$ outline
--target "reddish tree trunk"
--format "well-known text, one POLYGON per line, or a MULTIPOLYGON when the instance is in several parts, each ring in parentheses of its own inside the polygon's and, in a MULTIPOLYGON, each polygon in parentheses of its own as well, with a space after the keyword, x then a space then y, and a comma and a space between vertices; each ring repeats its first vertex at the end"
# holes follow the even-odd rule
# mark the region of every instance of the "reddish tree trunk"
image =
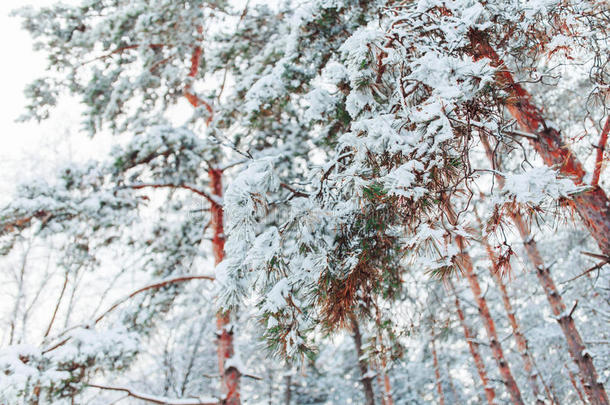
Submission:
POLYGON ((489 270, 500 292, 501 297, 515 340, 517 344, 517 348, 522 358, 530 386, 537 403, 544 404, 544 400, 539 399, 540 391, 538 385, 537 376, 534 370, 533 361, 528 349, 528 343, 522 332, 519 324, 516 318, 514 309, 511 302, 505 285, 500 275, 500 269, 497 264, 498 260, 489 243, 486 237, 482 237, 492 266, 489 270))
POLYGON ((575 390, 578 396, 582 403, 586 405, 587 403, 584 398, 584 397, 579 387, 574 374, 566 365, 566 367, 571 383, 575 390))
MULTIPOLYGON (((240 371, 233 367, 225 368, 225 364, 227 360, 233 357, 234 353, 232 331, 227 329, 230 322, 229 313, 217 313, 217 329, 218 341, 217 346, 219 373, 221 377, 221 387, 224 398, 223 404, 230 405, 238 405, 241 403, 240 398, 239 386, 240 378, 240 371)), ((223 222, 223 207, 217 203, 212 203, 211 210, 211 226, 213 230, 213 235, 212 242, 215 264, 219 264, 224 258, 224 246, 225 240, 223 222)), ((211 169, 209 172, 211 190, 213 195, 221 197, 223 192, 222 185, 222 171, 218 169, 211 169)))
POLYGON ((380 398, 381 402, 380 400, 381 405, 386 405, 385 397, 383 391, 383 379, 382 379, 380 366, 377 360, 373 360, 371 364, 373 368, 374 368, 376 372, 376 376, 377 386, 379 387, 380 393, 379 392, 380 398))
POLYGON ((577 329, 573 318, 571 312, 568 312, 561 296, 554 283, 549 270, 545 265, 539 252, 535 241, 530 235, 529 228, 522 218, 518 213, 514 213, 512 217, 523 239, 528 256, 536 269, 536 274, 545 292, 553 313, 559 324, 563 332, 567 342, 570 355, 579 368, 579 374, 589 400, 592 404, 597 404, 608 405, 608 397, 603 385, 599 380, 597 372, 594 366, 592 357, 586 350, 582 339, 577 329))
MULTIPOLYGON (((473 48, 472 55, 476 60, 488 57, 492 66, 500 68, 496 73, 497 80, 509 96, 506 108, 524 131, 537 135, 538 139, 530 139, 532 145, 542 158, 545 164, 549 166, 557 166, 561 173, 571 178, 578 185, 584 185, 585 172, 582 165, 567 145, 562 140, 560 132, 546 123, 540 109, 533 105, 530 94, 513 79, 512 75, 505 66, 503 61, 489 44, 483 33, 473 30, 470 34, 470 40, 473 48)), ((591 190, 581 193, 573 197, 574 206, 601 250, 604 254, 610 256, 610 202, 604 191, 599 187, 595 187, 591 190)))
MULTIPOLYGON (((550 271, 545 265, 536 243, 530 234, 530 230, 523 218, 518 212, 512 212, 511 217, 517 228, 523 241, 528 257, 536 269, 536 274, 540 283, 544 290, 553 313, 557 320, 563 332, 567 342, 570 355, 579 368, 579 374, 588 398, 592 404, 608 404, 608 397, 602 384, 599 379, 590 354, 586 351, 583 341, 572 317, 572 313, 567 313, 565 304, 550 275, 550 271)), ((493 159, 492 150, 486 138, 482 135, 481 139, 489 159, 493 159)), ((501 188, 504 182, 502 176, 495 176, 501 188)))
MULTIPOLYGON (((460 235, 455 235, 456 241, 461 253, 459 255, 457 259, 457 263, 460 268, 465 274, 478 307, 480 315, 486 330, 490 342, 490 346, 494 358, 497 364, 504 383, 510 395, 513 404, 524 405, 520 391, 510 369, 509 365, 505 358, 496 330, 495 325, 487 304, 486 300, 483 295, 476 275, 474 271, 473 263, 471 258, 467 251, 465 238, 460 235)), ((449 221, 453 226, 457 225, 457 218, 448 200, 446 202, 446 213, 449 221)))
POLYGON ((431 336, 431 341, 430 341, 433 358, 434 370, 435 375, 436 385, 437 392, 439 396, 439 405, 445 405, 445 399, 441 380, 440 369, 438 359, 435 342, 434 331, 432 329, 431 336))
POLYGON ((394 405, 392 394, 391 396, 391 386, 390 379, 386 371, 387 365, 386 354, 383 348, 382 335, 380 331, 381 329, 381 315, 377 307, 376 314, 376 322, 378 330, 377 339, 381 349, 379 355, 381 366, 378 370, 377 381, 379 386, 383 391, 381 397, 381 401, 382 405, 394 405))
POLYGON ((362 384, 366 405, 375 405, 374 392, 372 382, 373 377, 368 374, 368 365, 362 349, 362 338, 356 317, 352 315, 350 319, 351 323, 356 350, 358 358, 358 363, 360 371, 361 377, 360 379, 362 384))
POLYGON ((385 355, 383 352, 381 361, 382 369, 381 371, 383 375, 384 389, 383 398, 386 405, 394 405, 393 398, 391 394, 391 385, 389 377, 385 370, 387 365, 385 355))
POLYGON ((450 280, 449 283, 451 289, 452 289, 455 299, 456 310, 462 326, 465 338, 468 344, 469 349, 472 356, 486 396, 487 400, 490 405, 494 405, 495 393, 494 389, 490 386, 489 381, 483 360, 479 351, 478 343, 475 342, 472 334, 466 322, 464 314, 456 291, 450 280))

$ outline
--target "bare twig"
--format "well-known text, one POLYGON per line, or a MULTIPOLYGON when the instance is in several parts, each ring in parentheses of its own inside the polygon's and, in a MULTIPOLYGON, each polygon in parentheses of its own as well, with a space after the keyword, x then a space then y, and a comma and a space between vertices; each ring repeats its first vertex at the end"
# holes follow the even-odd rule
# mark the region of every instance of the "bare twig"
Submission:
POLYGON ((174 399, 137 392, 130 388, 117 386, 110 386, 95 384, 86 384, 90 387, 105 390, 118 391, 123 392, 132 397, 141 400, 157 404, 172 405, 219 405, 220 401, 213 398, 194 398, 174 399))
POLYGON ((606 120, 606 122, 602 131, 599 142, 597 146, 597 152, 595 165, 591 185, 594 187, 598 186, 600 176, 602 170, 604 153, 610 130, 610 115, 606 120))
POLYGON ((608 261, 603 261, 598 263, 594 266, 590 268, 578 275, 572 278, 562 282, 559 284, 565 284, 569 282, 571 282, 579 278, 596 270, 600 269, 605 265, 609 263, 608 261))
MULTIPOLYGON (((117 301, 105 311, 98 316, 94 321, 95 325, 108 314, 118 307, 121 304, 139 294, 145 291, 162 287, 170 284, 183 282, 198 279, 215 280, 214 276, 206 275, 187 275, 166 279, 165 279, 149 284, 134 291, 125 297, 117 301)), ((72 336, 68 336, 54 345, 42 351, 43 354, 50 352, 62 346, 70 340, 72 336)), ((78 325, 63 331, 59 336, 61 336, 70 330, 80 327, 86 327, 83 325, 78 325)))

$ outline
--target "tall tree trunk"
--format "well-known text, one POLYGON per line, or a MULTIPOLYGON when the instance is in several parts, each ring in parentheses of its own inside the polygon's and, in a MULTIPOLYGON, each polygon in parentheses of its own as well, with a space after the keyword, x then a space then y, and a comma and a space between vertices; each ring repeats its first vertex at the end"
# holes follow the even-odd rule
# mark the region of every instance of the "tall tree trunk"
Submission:
MULTIPOLYGON (((223 404, 228 405, 238 405, 241 403, 240 398, 239 386, 240 380, 240 370, 233 366, 225 368, 226 362, 234 356, 233 337, 233 331, 228 329, 230 322, 230 314, 227 312, 222 313, 218 312, 216 321, 218 341, 217 346, 218 362, 219 372, 221 379, 221 388, 224 398, 223 404)), ((224 246, 225 240, 223 222, 223 207, 219 204, 213 203, 211 207, 211 226, 213 230, 213 236, 212 240, 213 250, 216 265, 220 263, 224 258, 224 246)), ((209 169, 210 185, 213 195, 221 197, 223 193, 222 184, 222 171, 218 169, 209 169)))
POLYGON ((381 314, 376 303, 376 322, 378 331, 377 336, 378 343, 381 349, 379 356, 381 367, 376 367, 378 368, 377 381, 379 386, 382 390, 381 401, 382 405, 394 405, 393 398, 391 392, 391 385, 389 377, 386 371, 387 365, 386 354, 383 348, 384 348, 381 331, 381 314))
POLYGON ((591 356, 586 349, 572 316, 572 311, 568 312, 561 295, 557 289, 550 274, 550 270, 545 266, 535 241, 531 236, 527 225, 519 214, 515 213, 511 216, 522 237, 528 256, 536 269, 536 274, 545 292, 553 313, 561 328, 567 341, 569 353, 579 369, 579 374, 589 400, 592 404, 609 405, 608 397, 603 385, 600 381, 591 356))
POLYGON ((566 369, 568 373, 571 383, 575 390, 581 402, 585 405, 587 404, 584 397, 583 393, 582 393, 574 374, 569 368, 566 364, 566 369))
POLYGON ((381 405, 387 405, 386 402, 384 392, 383 393, 384 387, 383 380, 381 374, 381 368, 378 362, 377 361, 373 361, 372 365, 376 371, 376 375, 377 385, 379 387, 380 393, 381 405))
POLYGON ((381 372, 383 376, 383 383, 384 381, 383 388, 384 386, 383 398, 386 405, 394 405, 393 398, 391 392, 391 385, 389 377, 386 371, 387 364, 386 360, 385 353, 382 353, 381 362, 381 372))
POLYGON ((537 403, 544 405, 545 401, 540 397, 541 393, 538 385, 537 376, 534 370, 533 360, 528 348, 528 343, 522 332, 519 324, 515 315, 515 311, 510 300, 506 287, 501 277, 501 270, 498 265, 498 260, 488 241, 487 237, 483 236, 482 240, 485 246, 487 253, 492 265, 489 269, 492 277, 500 292, 501 297, 515 340, 517 344, 517 348, 522 358, 530 386, 537 403))
POLYGON ((458 403, 460 396, 459 396, 454 384, 453 379, 451 376, 451 370, 447 368, 447 376, 446 374, 448 385, 449 385, 452 397, 450 403, 454 403, 452 404, 458 403))
MULTIPOLYGON (((531 96, 520 84, 516 82, 502 60, 488 42, 484 34, 480 31, 472 30, 469 35, 473 50, 472 55, 476 60, 487 58, 492 66, 499 68, 496 74, 497 80, 509 97, 510 101, 506 103, 506 107, 510 113, 516 120, 522 130, 537 135, 536 139, 529 139, 532 145, 542 158, 545 164, 553 167, 557 166, 561 173, 571 178, 578 185, 584 185, 585 170, 568 146, 563 141, 559 131, 547 124, 540 109, 532 103, 531 96)), ((605 255, 610 256, 610 202, 604 190, 597 186, 591 190, 581 193, 573 197, 574 205, 577 211, 601 250, 605 255)))
POLYGON ((361 375, 360 381, 361 380, 365 397, 365 401, 366 405, 375 405, 374 392, 372 382, 373 377, 368 374, 368 365, 362 349, 362 338, 357 320, 355 316, 351 315, 350 319, 358 358, 358 363, 361 375))
POLYGON ((285 380, 284 405, 290 405, 291 401, 291 383, 292 378, 291 374, 287 374, 284 376, 285 380))
POLYGON ((462 326, 465 338, 472 356, 479 376, 489 405, 494 405, 495 393, 494 389, 490 385, 485 366, 480 353, 478 345, 473 336, 466 322, 464 314, 456 291, 453 284, 449 279, 449 285, 454 295, 456 310, 462 326))
MULTIPOLYGON (((504 356, 503 350, 496 331, 495 325, 487 304, 486 300, 483 295, 476 275, 474 271, 473 263, 471 258, 467 251, 465 238, 458 234, 454 236, 460 251, 457 262, 458 265, 465 274, 478 307, 480 315, 486 330, 490 343, 492 354, 497 364, 504 383, 510 395, 513 405, 524 405, 519 388, 513 376, 509 365, 504 356)), ((446 211, 449 222, 453 225, 457 225, 457 218, 449 201, 446 197, 446 211)))
MULTIPOLYGON (((579 369, 579 374, 589 400, 593 404, 608 405, 608 397, 603 385, 600 381, 591 356, 585 349, 583 341, 572 317, 572 313, 567 311, 561 295, 557 289, 550 274, 550 269, 546 267, 528 226, 522 217, 518 212, 512 212, 511 217, 517 228, 523 241, 529 259, 535 267, 537 277, 546 295, 552 311, 562 330, 567 341, 569 353, 579 369)), ((480 136, 489 159, 493 159, 492 150, 485 136, 480 136)), ((495 176, 501 188, 504 182, 501 176, 495 176)))
POLYGON ((431 334, 431 338, 430 342, 431 350, 433 357, 434 370, 436 383, 436 387, 439 398, 439 405, 445 405, 445 399, 443 390, 442 385, 440 370, 438 359, 435 342, 434 330, 432 327, 431 334))

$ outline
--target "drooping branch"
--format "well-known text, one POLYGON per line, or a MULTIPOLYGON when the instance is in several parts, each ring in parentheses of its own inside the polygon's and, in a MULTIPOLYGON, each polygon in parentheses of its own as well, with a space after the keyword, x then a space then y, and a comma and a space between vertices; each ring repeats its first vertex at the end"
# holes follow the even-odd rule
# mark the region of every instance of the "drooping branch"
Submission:
POLYGON ((597 148, 596 160, 591 184, 594 188, 598 186, 600 176, 602 171, 603 161, 604 154, 610 130, 610 117, 608 117, 603 128, 597 148))
POLYGON ((173 399, 165 397, 152 395, 138 392, 130 388, 126 387, 101 385, 99 384, 87 384, 87 386, 103 390, 118 391, 126 393, 129 396, 141 400, 157 404, 172 405, 219 405, 220 401, 211 397, 205 398, 201 397, 195 398, 173 399))

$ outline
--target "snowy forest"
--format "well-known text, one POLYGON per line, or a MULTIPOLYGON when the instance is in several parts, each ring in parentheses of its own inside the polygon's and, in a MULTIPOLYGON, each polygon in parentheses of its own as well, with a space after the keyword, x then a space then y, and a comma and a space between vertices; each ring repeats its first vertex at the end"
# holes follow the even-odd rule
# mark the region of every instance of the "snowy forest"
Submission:
MULTIPOLYGON (((33 40, 32 52, 44 57, 44 75, 31 77, 24 93, 28 101, 18 121, 43 125, 68 101, 76 124, 70 130, 87 145, 109 138, 110 147, 59 157, 61 165, 33 178, 23 175, 0 208, 0 404, 340 405, 463 404, 609 404, 610 366, 610 179, 608 138, 610 130, 610 4, 605 0, 250 0, 69 0, 15 9, 12 15, 33 40)), ((47 158, 33 144, 32 165, 47 158)))

